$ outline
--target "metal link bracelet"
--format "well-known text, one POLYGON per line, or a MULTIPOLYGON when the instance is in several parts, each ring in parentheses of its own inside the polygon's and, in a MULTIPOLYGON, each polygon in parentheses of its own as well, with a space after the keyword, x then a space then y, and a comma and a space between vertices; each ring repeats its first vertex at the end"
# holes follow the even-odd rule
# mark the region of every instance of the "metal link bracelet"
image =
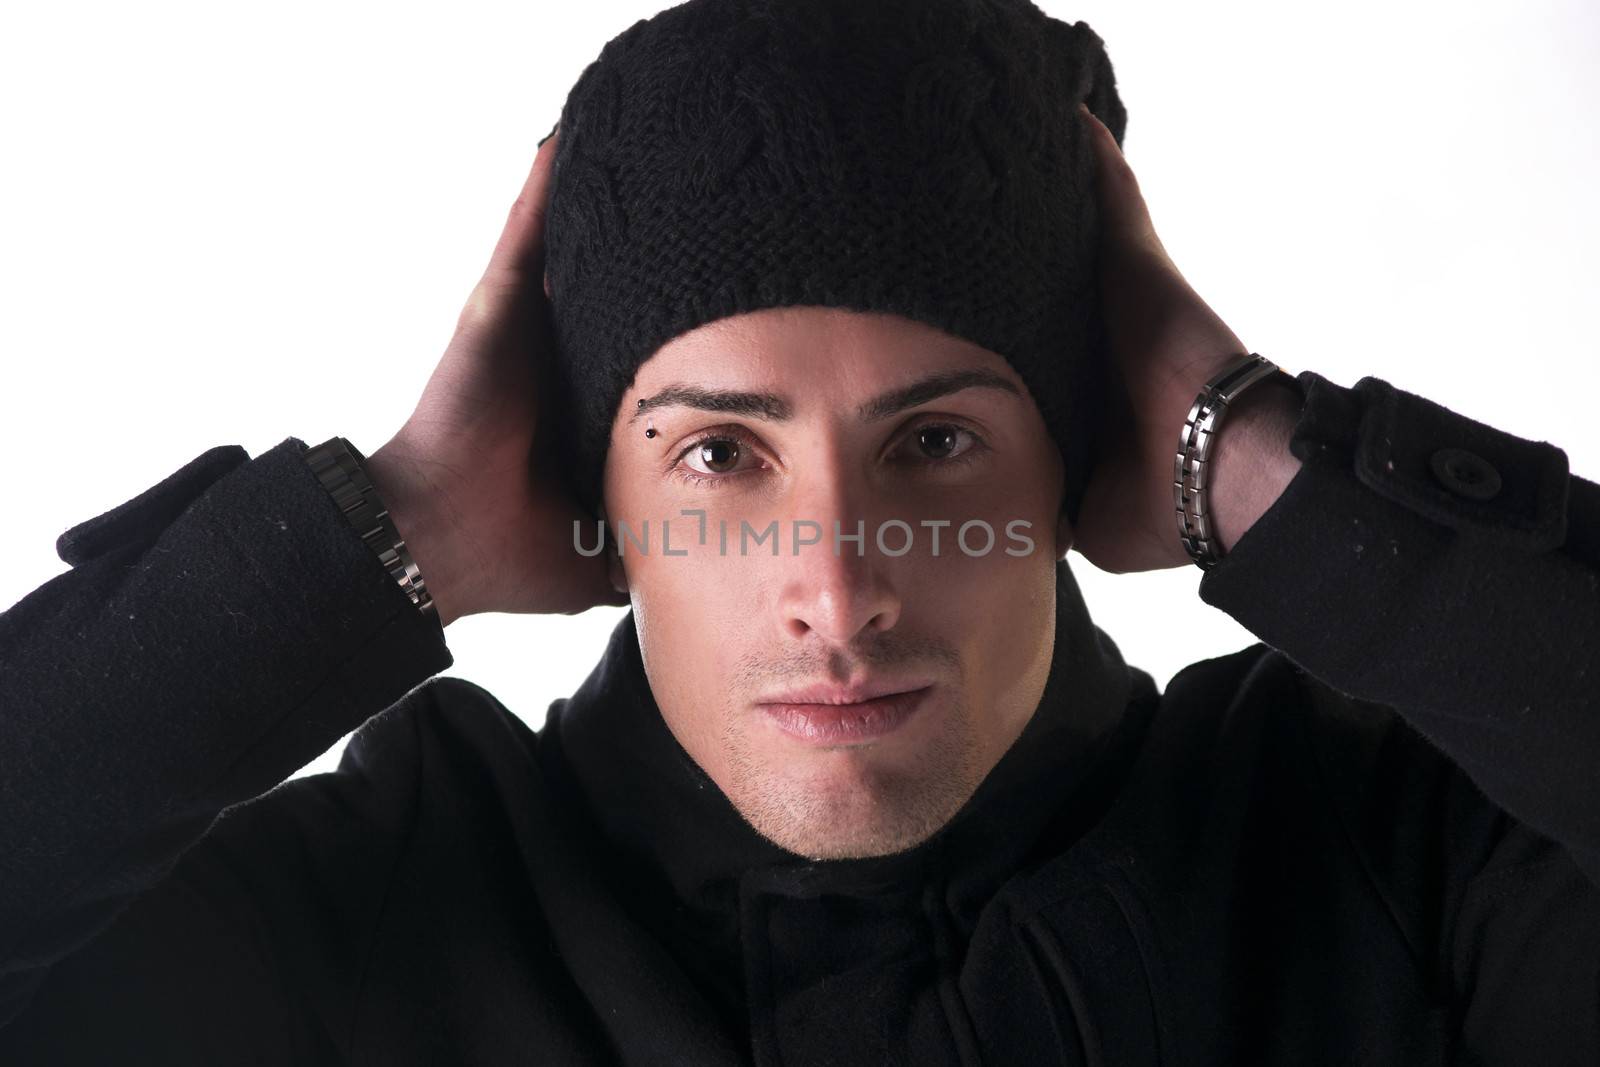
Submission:
POLYGON ((365 456, 345 438, 337 436, 308 449, 303 457, 344 514, 390 575, 424 616, 435 615, 437 610, 425 582, 364 468, 365 456))
POLYGON ((1220 562, 1210 517, 1208 467, 1212 446, 1230 404, 1249 387, 1269 378, 1279 377, 1292 388, 1299 389, 1297 380, 1273 362, 1256 353, 1250 353, 1222 370, 1207 382, 1192 404, 1181 434, 1174 465, 1173 490, 1180 540, 1191 558, 1201 569, 1209 569, 1220 562))

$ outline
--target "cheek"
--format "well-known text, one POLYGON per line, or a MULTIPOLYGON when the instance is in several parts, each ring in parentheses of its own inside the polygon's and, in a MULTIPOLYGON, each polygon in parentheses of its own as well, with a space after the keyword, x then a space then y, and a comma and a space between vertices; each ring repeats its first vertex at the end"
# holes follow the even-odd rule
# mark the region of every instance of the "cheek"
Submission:
POLYGON ((963 697, 973 719, 973 729, 986 739, 984 743, 1009 741, 1036 704, 1049 657, 1048 647, 1054 626, 1054 560, 1048 539, 1035 529, 1025 531, 1034 541, 1032 552, 1010 557, 1003 549, 1023 547, 1008 539, 1000 522, 994 551, 972 559, 957 550, 949 556, 942 542, 938 560, 918 560, 901 625, 915 632, 937 634, 943 643, 959 651, 963 667, 963 697))
POLYGON ((641 523, 630 523, 631 534, 622 544, 622 562, 632 586, 651 599, 658 617, 674 617, 674 623, 687 627, 691 620, 702 620, 707 628, 719 629, 742 620, 748 629, 751 609, 751 588, 760 560, 740 559, 737 521, 728 524, 725 550, 718 516, 681 515, 673 508, 663 507, 648 515, 648 528, 641 523))
MULTIPOLYGON (((709 770, 720 764, 717 755, 726 721, 742 694, 737 689, 742 659, 760 651, 751 647, 761 634, 752 613, 752 596, 740 582, 740 568, 731 560, 717 560, 692 550, 688 556, 663 556, 658 521, 652 521, 649 555, 638 555, 630 543, 624 558, 635 600, 635 616, 648 677, 664 718, 685 749, 709 770)), ((678 548, 678 524, 673 523, 672 548, 678 548)))

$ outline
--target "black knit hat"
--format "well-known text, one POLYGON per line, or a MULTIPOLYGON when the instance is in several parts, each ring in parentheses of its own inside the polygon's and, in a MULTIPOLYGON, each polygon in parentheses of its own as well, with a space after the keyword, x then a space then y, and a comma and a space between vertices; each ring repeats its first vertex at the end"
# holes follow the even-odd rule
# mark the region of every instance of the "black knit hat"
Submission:
POLYGON ((774 305, 815 305, 894 313, 932 325, 1002 355, 1026 383, 1066 462, 1065 512, 1076 520, 1106 368, 1095 265, 1099 229, 1090 131, 1075 110, 1081 100, 1122 140, 1126 119, 1102 40, 1083 22, 1066 25, 1025 0, 690 0, 633 25, 607 43, 576 81, 561 112, 546 234, 546 262, 556 343, 551 408, 578 497, 596 511, 613 418, 639 366, 665 342, 701 324, 774 305))

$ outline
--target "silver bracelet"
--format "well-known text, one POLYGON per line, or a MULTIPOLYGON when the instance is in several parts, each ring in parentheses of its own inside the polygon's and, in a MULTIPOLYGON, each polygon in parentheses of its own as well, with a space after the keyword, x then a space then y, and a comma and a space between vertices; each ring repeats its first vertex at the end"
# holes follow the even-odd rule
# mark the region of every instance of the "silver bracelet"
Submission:
POLYGON ((1173 488, 1180 540, 1192 560, 1203 569, 1214 567, 1220 560, 1210 519, 1208 465, 1212 446, 1230 403, 1251 386, 1263 380, 1276 377, 1298 390, 1297 380, 1273 362, 1255 353, 1250 353, 1226 367, 1207 382, 1194 401, 1186 418, 1175 457, 1173 488))
POLYGON ((362 465, 366 458, 344 437, 335 437, 308 449, 303 457, 341 510, 392 577, 424 616, 437 611, 418 568, 362 465))

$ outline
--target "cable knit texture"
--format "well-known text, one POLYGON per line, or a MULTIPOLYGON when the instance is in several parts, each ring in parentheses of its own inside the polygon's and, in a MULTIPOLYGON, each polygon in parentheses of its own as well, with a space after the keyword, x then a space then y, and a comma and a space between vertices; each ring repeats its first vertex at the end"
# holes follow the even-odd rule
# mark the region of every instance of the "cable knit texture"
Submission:
POLYGON ((1023 0, 691 0, 636 23, 610 41, 574 84, 561 113, 547 232, 547 268, 556 340, 553 411, 580 499, 596 509, 613 417, 639 366, 668 340, 715 319, 768 307, 810 305, 896 313, 977 343, 1007 359, 1026 383, 1065 459, 1064 509, 1074 519, 1088 469, 1106 360, 1094 269, 1098 236, 1093 147, 1075 108, 1083 100, 1121 141, 1127 118, 1101 38, 1085 23, 1064 24, 1023 0))

